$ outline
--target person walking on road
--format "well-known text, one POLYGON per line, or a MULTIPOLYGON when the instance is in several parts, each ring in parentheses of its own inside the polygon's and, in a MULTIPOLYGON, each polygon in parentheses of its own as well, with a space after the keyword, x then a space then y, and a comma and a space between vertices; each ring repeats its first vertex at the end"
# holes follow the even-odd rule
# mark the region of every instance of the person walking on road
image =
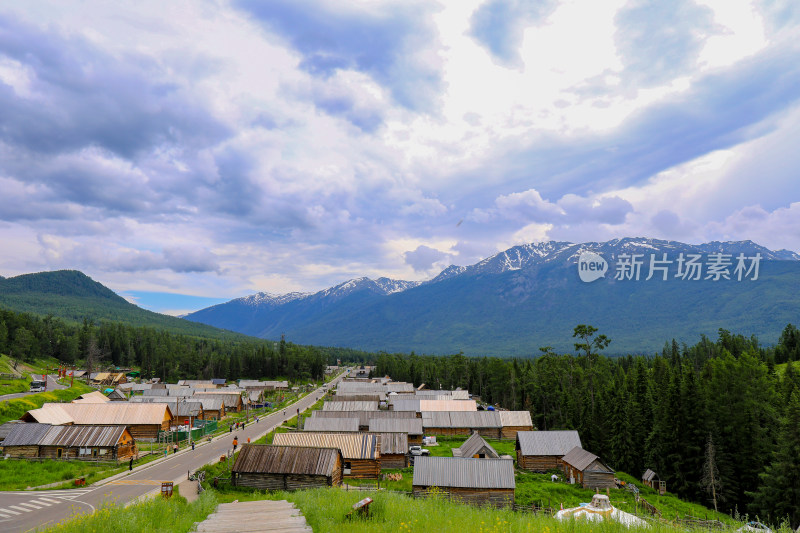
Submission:
POLYGON ((176 454, 178 451, 178 446, 179 445, 175 444, 173 446, 173 454, 176 454))
POLYGON ((129 471, 132 471, 133 467, 133 457, 131 457, 129 463, 129 471))
POLYGON ((234 437, 233 442, 233 450, 235 453, 238 444, 238 440, 237 437, 234 437))
POLYGON ((195 446, 195 441, 192 441, 191 444, 192 449, 194 452, 195 446))
POLYGON ((233 429, 233 428, 232 424, 230 427, 229 425, 229 433, 232 433, 233 429))

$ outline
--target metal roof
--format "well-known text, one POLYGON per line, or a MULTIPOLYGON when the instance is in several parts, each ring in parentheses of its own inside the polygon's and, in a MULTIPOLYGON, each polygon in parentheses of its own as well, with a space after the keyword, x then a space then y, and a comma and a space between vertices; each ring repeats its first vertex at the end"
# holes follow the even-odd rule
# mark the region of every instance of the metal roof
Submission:
POLYGON ((10 431, 8 435, 4 440, 2 446, 25 446, 38 445, 42 438, 53 426, 49 424, 39 423, 24 423, 22 424, 16 424, 10 431))
POLYGON ((423 427, 428 428, 467 428, 471 429, 488 428, 501 428, 502 426, 498 413, 488 411, 462 412, 458 411, 450 412, 422 412, 423 427))
POLYGON ((25 422, 18 420, 12 420, 0 425, 0 442, 2 442, 8 435, 14 425, 19 424, 24 424, 25 422))
POLYGON ((137 397, 133 397, 128 400, 131 403, 158 403, 168 405, 175 417, 183 417, 188 416, 197 417, 202 413, 203 405, 200 400, 195 400, 183 401, 179 398, 137 397))
POLYGON ((429 399, 452 400, 469 400, 469 392, 466 390, 456 390, 452 391, 446 390, 429 390, 419 390, 415 391, 415 394, 418 399, 429 399))
POLYGON ((155 403, 108 402, 103 404, 91 403, 66 403, 62 404, 46 403, 39 409, 32 410, 25 414, 39 423, 51 423, 55 425, 73 424, 88 425, 118 425, 161 424, 167 418, 172 418, 171 411, 166 405, 155 403))
POLYGON ((645 481, 651 481, 658 478, 658 475, 652 470, 648 468, 644 473, 642 476, 642 480, 645 481))
POLYGON ((376 401, 374 402, 386 401, 388 395, 384 392, 380 393, 376 392, 374 393, 338 393, 325 401, 331 402, 354 401, 376 401))
POLYGON ((577 431, 573 430, 567 430, 565 431, 521 431, 517 433, 517 448, 521 450, 522 455, 529 456, 563 456, 575 447, 581 447, 580 439, 577 431))
POLYGON ((377 419, 405 419, 416 418, 415 412, 377 411, 324 411, 316 410, 312 412, 312 418, 358 418, 360 426, 368 426, 370 420, 377 419))
POLYGON ((213 380, 179 380, 176 385, 183 386, 203 385, 214 386, 213 380))
POLYGON ((528 427, 532 428, 533 425, 530 411, 497 411, 499 414, 501 425, 504 427, 528 427))
POLYGON ((302 427, 304 431, 340 432, 359 432, 359 422, 358 418, 306 418, 302 427))
POLYGON ((406 454, 408 451, 408 433, 380 433, 381 445, 381 454, 384 455, 390 454, 394 455, 399 454, 406 454))
POLYGON ((240 393, 218 392, 197 392, 191 397, 195 400, 210 397, 224 400, 225 408, 234 408, 243 403, 240 393))
POLYGON ((390 397, 390 401, 395 411, 413 411, 417 412, 434 411, 456 411, 473 412, 477 411, 477 403, 473 400, 428 400, 420 398, 413 398, 409 399, 394 397, 390 397))
POLYGON ((149 389, 145 389, 142 391, 142 395, 148 397, 164 397, 169 396, 170 389, 164 388, 151 388, 149 389))
POLYGON ((337 463, 337 458, 341 458, 341 452, 336 448, 245 444, 238 455, 232 468, 232 472, 243 473, 266 473, 332 476, 337 463))
POLYGON ((111 401, 104 395, 98 391, 91 391, 93 392, 83 394, 73 401, 72 403, 103 403, 111 401))
POLYGON ((415 435, 423 435, 423 428, 422 419, 416 418, 399 419, 379 418, 369 419, 369 431, 379 433, 401 433, 415 435))
POLYGON ((325 433, 303 432, 293 432, 291 433, 278 433, 274 435, 273 444, 277 445, 321 447, 334 447, 339 449, 345 459, 380 459, 380 440, 378 435, 367 433, 325 433))
POLYGON ((457 487, 461 488, 488 489, 515 489, 515 480, 513 466, 513 461, 505 459, 485 459, 437 457, 421 456, 415 458, 415 462, 413 474, 413 486, 457 487))
POLYGON ((201 403, 204 411, 218 411, 223 409, 227 407, 224 399, 211 396, 192 396, 193 400, 201 403))
POLYGON ((562 461, 581 471, 613 472, 613 470, 595 455, 579 446, 576 446, 566 454, 563 456, 562 461), (594 463, 596 464, 593 468, 588 468, 594 463))
POLYGON ((125 426, 52 426, 50 430, 44 435, 39 443, 40 446, 90 447, 94 446, 105 447, 115 447, 126 430, 125 426))
POLYGON ((323 405, 323 411, 378 411, 378 401, 340 401, 338 402, 325 402, 323 405))
POLYGON ((461 447, 452 449, 452 453, 454 457, 463 457, 470 458, 482 451, 491 458, 499 458, 499 455, 494 448, 477 433, 473 433, 462 445, 461 447))

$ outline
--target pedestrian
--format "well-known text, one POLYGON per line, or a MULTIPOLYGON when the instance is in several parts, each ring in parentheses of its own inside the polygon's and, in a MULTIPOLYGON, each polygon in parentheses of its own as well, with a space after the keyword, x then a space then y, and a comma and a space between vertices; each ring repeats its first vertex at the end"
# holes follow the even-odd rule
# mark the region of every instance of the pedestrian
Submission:
POLYGON ((233 443, 233 450, 235 453, 238 443, 238 439, 235 437, 234 436, 233 443))
POLYGON ((195 441, 192 441, 191 444, 192 449, 194 452, 195 448, 195 441))
POLYGON ((233 429, 233 428, 232 424, 230 427, 229 425, 229 433, 232 433, 233 429))
POLYGON ((247 438, 247 443, 250 444, 250 437, 247 438))
POLYGON ((257 415, 255 418, 255 422, 257 423, 259 422, 259 418, 257 415))
POLYGON ((133 457, 131 457, 129 463, 129 471, 132 471, 133 467, 133 457))
POLYGON ((173 445, 173 454, 176 454, 178 451, 178 447, 177 443, 173 445))

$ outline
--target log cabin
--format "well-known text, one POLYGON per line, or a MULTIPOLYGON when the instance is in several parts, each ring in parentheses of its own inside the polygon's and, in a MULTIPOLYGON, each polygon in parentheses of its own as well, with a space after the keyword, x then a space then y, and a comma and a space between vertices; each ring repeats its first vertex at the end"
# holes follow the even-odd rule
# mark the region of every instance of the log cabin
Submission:
POLYGON ((582 445, 577 431, 568 430, 566 431, 521 431, 517 433, 516 444, 517 465, 522 469, 534 472, 546 472, 553 469, 561 469, 561 458, 574 448, 582 445))
POLYGON ((365 433, 326 433, 304 432, 293 432, 291 433, 278 433, 274 435, 273 444, 285 446, 334 447, 341 451, 344 462, 344 478, 376 479, 380 476, 381 464, 380 435, 365 433))
POLYGON ((422 456, 415 458, 412 487, 414 497, 424 497, 433 492, 448 494, 450 498, 476 505, 490 505, 498 507, 512 506, 514 502, 515 482, 513 459, 480 459, 456 457, 434 457, 422 456))
POLYGON ((576 446, 562 458, 562 465, 565 476, 571 483, 576 483, 581 485, 585 488, 593 489, 616 488, 615 473, 612 469, 595 455, 583 449, 579 446, 576 446))
POLYGON ((292 490, 341 485, 343 474, 344 461, 339 448, 245 444, 237 456, 231 471, 231 481, 234 486, 247 487, 262 490, 292 490))

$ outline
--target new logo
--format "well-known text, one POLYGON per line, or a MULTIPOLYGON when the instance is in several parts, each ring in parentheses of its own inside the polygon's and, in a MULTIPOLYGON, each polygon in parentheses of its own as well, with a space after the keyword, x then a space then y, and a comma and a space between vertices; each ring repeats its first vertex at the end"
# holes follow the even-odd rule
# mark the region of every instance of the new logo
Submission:
POLYGON ((579 257, 578 262, 578 271, 581 281, 586 282, 592 282, 602 277, 604 277, 608 269, 608 264, 604 258, 595 252, 583 251, 579 257))

